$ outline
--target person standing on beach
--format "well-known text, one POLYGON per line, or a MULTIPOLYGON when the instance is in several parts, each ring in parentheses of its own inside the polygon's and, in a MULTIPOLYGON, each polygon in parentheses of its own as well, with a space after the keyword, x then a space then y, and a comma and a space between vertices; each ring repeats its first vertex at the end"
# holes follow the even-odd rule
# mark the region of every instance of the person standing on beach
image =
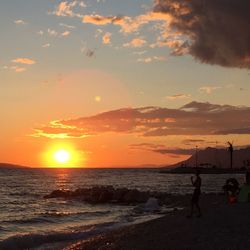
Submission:
POLYGON ((191 180, 191 182, 194 188, 194 191, 191 200, 191 211, 189 216, 187 217, 191 218, 193 215, 194 208, 195 206, 198 212, 198 213, 197 217, 201 217, 201 210, 199 204, 199 199, 201 192, 201 181, 200 172, 198 168, 196 171, 196 178, 194 179, 192 175, 191 180))

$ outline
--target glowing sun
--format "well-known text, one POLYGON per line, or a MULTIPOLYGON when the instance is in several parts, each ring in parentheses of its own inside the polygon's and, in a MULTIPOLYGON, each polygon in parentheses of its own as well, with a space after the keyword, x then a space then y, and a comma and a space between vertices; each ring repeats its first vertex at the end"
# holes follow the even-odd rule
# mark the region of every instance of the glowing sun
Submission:
POLYGON ((66 150, 62 149, 57 151, 54 153, 54 158, 56 162, 61 163, 67 163, 70 159, 70 153, 66 150))

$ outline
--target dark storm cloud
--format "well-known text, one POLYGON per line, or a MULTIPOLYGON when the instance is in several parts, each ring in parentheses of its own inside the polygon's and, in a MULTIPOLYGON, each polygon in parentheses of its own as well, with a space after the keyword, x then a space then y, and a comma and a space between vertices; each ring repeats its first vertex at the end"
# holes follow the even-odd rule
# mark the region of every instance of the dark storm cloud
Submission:
POLYGON ((155 0, 154 12, 163 13, 170 15, 170 27, 175 30, 180 34, 187 38, 185 42, 186 46, 188 43, 188 50, 190 54, 203 63, 214 64, 229 67, 250 68, 250 0, 155 0))

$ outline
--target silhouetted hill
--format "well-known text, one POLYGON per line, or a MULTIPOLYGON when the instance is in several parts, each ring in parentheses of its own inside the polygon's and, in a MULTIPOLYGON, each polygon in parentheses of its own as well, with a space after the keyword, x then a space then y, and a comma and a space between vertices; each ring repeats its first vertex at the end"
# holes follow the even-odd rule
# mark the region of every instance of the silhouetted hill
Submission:
POLYGON ((0 163, 0 168, 28 168, 30 167, 18 165, 7 163, 0 163))
MULTIPOLYGON (((197 164, 199 167, 206 168, 212 168, 229 169, 230 167, 230 154, 227 148, 222 148, 218 149, 210 147, 207 148, 202 150, 198 150, 197 153, 197 164)), ((246 147, 248 148, 236 149, 234 150, 233 155, 233 168, 237 169, 244 168, 250 168, 250 147, 246 147)), ((196 153, 194 153, 189 159, 167 167, 168 168, 175 168, 179 167, 186 168, 191 168, 196 166, 196 153)))

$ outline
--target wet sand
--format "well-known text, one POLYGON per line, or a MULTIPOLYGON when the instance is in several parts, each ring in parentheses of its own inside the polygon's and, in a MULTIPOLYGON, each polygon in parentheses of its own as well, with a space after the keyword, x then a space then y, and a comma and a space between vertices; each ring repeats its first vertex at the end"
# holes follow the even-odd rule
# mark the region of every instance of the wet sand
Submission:
MULTIPOLYGON (((188 213, 188 209, 173 212, 161 218, 151 221, 119 229, 90 239, 86 241, 80 241, 65 248, 68 250, 124 250, 153 250, 176 249, 244 249, 250 249, 250 204, 227 204, 225 196, 219 195, 203 195, 201 202, 202 210, 203 214, 201 218, 194 217, 190 219, 185 217, 188 213)), ((185 196, 183 201, 188 201, 185 196)))

